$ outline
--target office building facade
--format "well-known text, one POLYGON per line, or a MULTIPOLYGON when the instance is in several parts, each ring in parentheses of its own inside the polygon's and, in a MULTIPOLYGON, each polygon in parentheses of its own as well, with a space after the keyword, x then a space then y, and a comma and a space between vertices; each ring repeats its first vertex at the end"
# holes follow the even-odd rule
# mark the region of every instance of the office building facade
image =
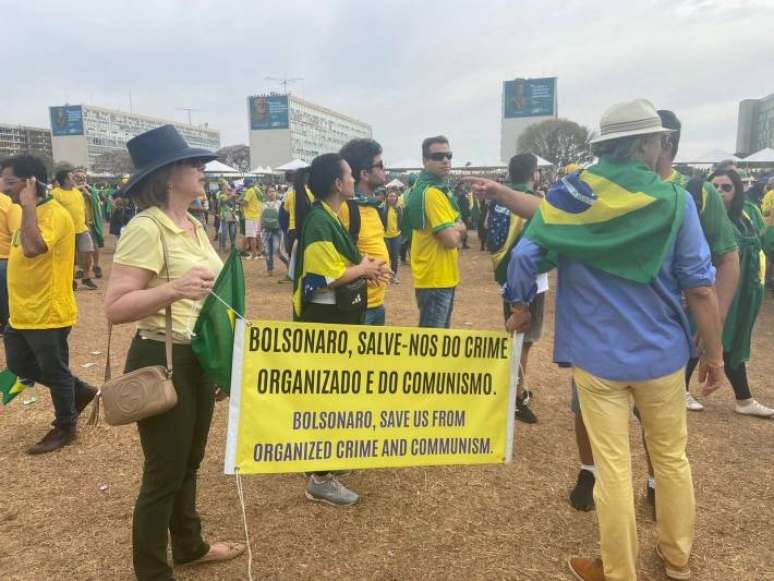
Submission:
POLYGON ((744 157, 768 147, 774 149, 774 93, 760 99, 747 99, 740 102, 739 107, 736 150, 737 155, 744 157))
POLYGON ((100 156, 106 153, 126 151, 126 143, 132 138, 146 131, 167 124, 174 125, 191 147, 201 147, 214 151, 220 148, 220 133, 205 126, 196 126, 143 115, 118 111, 87 105, 50 106, 50 114, 53 157, 56 162, 65 162, 78 166, 86 167, 91 171, 100 168, 100 156))
POLYGON ((370 138, 372 134, 371 126, 358 120, 304 100, 294 95, 276 94, 249 96, 247 102, 251 168, 262 166, 276 167, 294 159, 300 159, 308 162, 321 153, 338 151, 345 143, 354 138, 370 138))
POLYGON ((49 129, 7 124, 0 124, 0 159, 2 159, 23 153, 27 153, 39 156, 48 159, 52 158, 52 140, 51 133, 49 129))

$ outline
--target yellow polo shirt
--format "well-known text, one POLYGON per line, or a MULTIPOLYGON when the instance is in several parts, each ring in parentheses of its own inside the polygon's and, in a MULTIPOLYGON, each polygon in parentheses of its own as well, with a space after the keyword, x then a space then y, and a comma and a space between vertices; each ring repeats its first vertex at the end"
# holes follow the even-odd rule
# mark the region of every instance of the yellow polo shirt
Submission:
POLYGON ((19 229, 21 224, 21 206, 13 203, 10 197, 0 192, 0 259, 7 259, 9 254, 12 237, 15 231, 19 229))
POLYGON ((246 189, 243 195, 243 211, 245 220, 256 221, 260 219, 262 208, 262 204, 259 198, 255 187, 251 187, 246 189))
POLYGON ((390 239, 400 236, 400 231, 398 221, 398 213, 397 209, 391 206, 387 206, 387 227, 385 231, 385 238, 390 239))
POLYGON ((75 246, 75 234, 72 220, 68 211, 54 199, 50 198, 38 204, 36 211, 39 231, 47 247, 47 252, 33 258, 25 258, 20 236, 21 230, 17 229, 13 236, 8 261, 8 271, 7 275, 11 326, 16 329, 53 329, 73 326, 77 319, 77 307, 72 287, 75 246))
MULTIPOLYGON (((125 228, 118 242, 114 257, 115 264, 145 269, 154 274, 147 288, 162 286, 168 282, 166 266, 169 268, 169 281, 180 278, 195 266, 204 266, 210 269, 217 278, 223 263, 213 248, 201 223, 192 216, 187 217, 195 227, 196 241, 180 228, 158 207, 152 207, 136 215, 125 228), (168 248, 169 264, 165 265, 161 243, 162 230, 168 248)), ((173 340, 177 343, 187 344, 191 342, 192 332, 203 302, 186 299, 182 299, 172 304, 172 320, 173 340)), ((156 313, 139 321, 136 327, 154 338, 165 331, 165 310, 161 309, 156 313)))
POLYGON ((79 189, 75 188, 64 190, 60 188, 54 188, 52 192, 53 198, 59 202, 70 214, 72 219, 76 234, 80 234, 89 230, 86 224, 86 212, 83 195, 79 189))
MULTIPOLYGON (((389 265, 389 253, 384 238, 384 228, 377 208, 373 206, 359 206, 361 221, 361 225, 357 242, 357 248, 361 254, 376 259, 380 259, 389 265)), ((383 305, 387 287, 387 283, 381 283, 377 286, 367 285, 368 309, 383 305)), ((343 202, 339 210, 339 217, 345 230, 349 231, 350 225, 349 205, 343 202)))
MULTIPOLYGON (((296 195, 294 190, 290 189, 286 194, 285 200, 283 206, 289 215, 289 225, 288 229, 292 231, 296 229, 295 222, 295 199, 296 195)), ((306 194, 310 204, 315 200, 314 196, 310 190, 306 187, 306 194)))
POLYGON ((434 234, 452 226, 459 220, 459 215, 445 194, 436 188, 430 186, 425 192, 425 229, 413 231, 411 251, 411 267, 415 288, 450 288, 455 287, 459 284, 458 249, 446 249, 434 234))

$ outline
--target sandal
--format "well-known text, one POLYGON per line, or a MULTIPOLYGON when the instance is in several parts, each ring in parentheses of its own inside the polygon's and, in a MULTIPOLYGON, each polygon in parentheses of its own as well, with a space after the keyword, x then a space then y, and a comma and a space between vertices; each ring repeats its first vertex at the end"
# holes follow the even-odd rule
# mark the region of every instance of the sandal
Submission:
POLYGON ((235 558, 241 555, 246 549, 246 545, 243 543, 227 542, 216 542, 210 546, 210 550, 202 557, 193 561, 185 563, 186 566, 194 566, 212 562, 227 561, 235 558), (224 547, 225 551, 221 554, 217 553, 213 554, 213 549, 216 547, 224 547))

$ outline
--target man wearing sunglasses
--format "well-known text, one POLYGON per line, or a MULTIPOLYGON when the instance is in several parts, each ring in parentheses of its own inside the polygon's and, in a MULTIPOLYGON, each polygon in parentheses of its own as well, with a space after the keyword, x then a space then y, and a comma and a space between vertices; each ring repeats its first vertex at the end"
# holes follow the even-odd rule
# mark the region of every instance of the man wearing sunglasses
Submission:
POLYGON ((464 229, 453 195, 448 185, 452 156, 447 138, 443 136, 425 138, 422 148, 424 168, 407 197, 405 218, 412 231, 411 266, 419 314, 419 327, 449 328, 453 306, 455 289, 459 282, 458 251, 464 229))
MULTIPOLYGON (((384 237, 385 231, 380 212, 380 201, 375 196, 375 191, 386 183, 386 178, 381 145, 373 139, 359 138, 350 141, 341 148, 340 154, 350 166, 355 182, 355 195, 353 199, 342 205, 339 214, 342 223, 352 236, 361 254, 389 264, 389 254, 384 237)), ((385 325, 384 301, 388 282, 379 281, 376 285, 368 285, 368 301, 364 324, 371 325, 385 325)))

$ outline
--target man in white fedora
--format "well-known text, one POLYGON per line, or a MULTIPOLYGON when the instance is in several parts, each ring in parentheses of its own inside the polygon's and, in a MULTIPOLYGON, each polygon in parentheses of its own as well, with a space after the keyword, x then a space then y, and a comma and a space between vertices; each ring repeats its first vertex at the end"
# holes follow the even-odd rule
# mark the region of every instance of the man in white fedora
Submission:
POLYGON ((510 331, 524 331, 529 321, 529 303, 535 298, 537 273, 551 263, 558 267, 554 362, 572 369, 597 468, 594 496, 599 520, 601 559, 570 558, 569 567, 576 578, 587 581, 630 581, 637 578, 638 545, 631 475, 629 432, 632 398, 639 410, 658 485, 657 552, 670 579, 690 579, 689 559, 693 540, 695 505, 691 472, 686 453, 687 432, 683 369, 695 350, 682 300, 685 296, 703 342, 702 378, 706 378, 705 395, 721 386, 723 371, 720 318, 714 289, 715 272, 692 198, 681 187, 661 181, 654 170, 669 130, 663 126, 654 106, 644 99, 612 106, 602 117, 599 136, 590 142, 599 162, 583 171, 566 176, 549 191, 511 257, 503 294, 513 313, 507 324, 510 331))

